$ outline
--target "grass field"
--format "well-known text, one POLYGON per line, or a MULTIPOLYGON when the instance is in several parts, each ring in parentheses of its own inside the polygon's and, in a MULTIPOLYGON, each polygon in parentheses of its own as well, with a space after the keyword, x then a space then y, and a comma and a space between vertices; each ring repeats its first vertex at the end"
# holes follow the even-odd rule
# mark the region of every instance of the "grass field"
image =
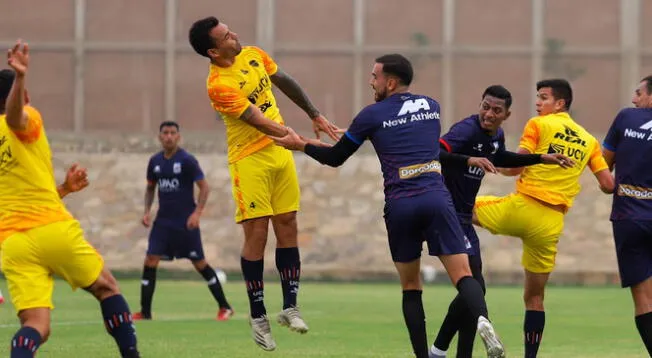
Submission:
MULTIPOLYGON (((281 357, 285 358, 316 357, 411 357, 411 350, 401 311, 401 294, 398 284, 356 284, 302 283, 300 301, 304 317, 312 330, 306 335, 295 334, 273 323, 272 331, 279 347, 273 353, 263 352, 253 342, 246 319, 248 308, 245 290, 241 282, 229 282, 224 289, 236 311, 234 319, 228 322, 214 322, 216 308, 206 287, 201 281, 158 281, 154 301, 155 320, 136 324, 142 356, 151 358, 176 357, 281 357)), ((616 288, 551 288, 547 294, 546 331, 539 357, 647 357, 633 322, 630 298, 627 291, 616 288)), ((57 282, 51 340, 39 350, 38 357, 89 357, 98 358, 119 357, 112 338, 106 335, 100 319, 99 307, 92 297, 82 291, 73 294, 64 282, 57 282)), ((490 313, 511 357, 522 356, 522 315, 521 290, 517 287, 489 287, 488 298, 490 313)), ((448 286, 429 286, 425 289, 424 300, 431 342, 455 291, 448 286)), ((9 342, 17 327, 13 308, 7 304, 0 306, 0 356, 8 357, 9 342)), ((279 284, 270 283, 265 287, 268 312, 273 318, 280 307, 281 293, 279 284)), ((139 309, 139 280, 121 280, 121 286, 133 310, 139 309)), ((480 340, 476 342, 476 356, 483 357, 480 340)), ((7 292, 3 281, 0 287, 7 292)))

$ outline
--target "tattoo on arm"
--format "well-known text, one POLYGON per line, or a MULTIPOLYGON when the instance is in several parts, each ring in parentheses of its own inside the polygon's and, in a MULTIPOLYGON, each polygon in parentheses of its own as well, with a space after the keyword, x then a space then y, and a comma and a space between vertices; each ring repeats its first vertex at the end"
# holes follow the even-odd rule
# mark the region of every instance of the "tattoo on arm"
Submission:
POLYGON ((252 119, 254 115, 254 111, 252 107, 253 106, 250 106, 241 114, 240 119, 245 121, 248 122, 252 119))
POLYGON ((275 122, 265 117, 259 109, 252 104, 238 117, 263 133, 267 135, 282 137, 288 134, 287 128, 282 125, 275 122))
POLYGON ((275 85, 289 98, 307 114, 312 119, 320 115, 320 112, 317 110, 299 84, 289 75, 280 69, 279 68, 274 75, 270 76, 273 83, 275 85))

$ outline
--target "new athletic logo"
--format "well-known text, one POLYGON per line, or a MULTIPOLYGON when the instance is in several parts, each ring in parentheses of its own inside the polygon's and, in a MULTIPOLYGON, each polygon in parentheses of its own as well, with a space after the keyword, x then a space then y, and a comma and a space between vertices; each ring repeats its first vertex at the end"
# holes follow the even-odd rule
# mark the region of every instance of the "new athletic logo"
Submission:
POLYGON ((411 114, 419 112, 421 110, 426 110, 426 111, 430 110, 430 106, 426 99, 421 98, 414 100, 407 100, 403 103, 402 107, 397 116, 403 116, 409 113, 411 114))
POLYGON ((393 127, 413 122, 427 120, 440 119, 439 113, 435 111, 431 111, 430 105, 426 99, 421 98, 414 100, 405 100, 397 116, 397 119, 394 119, 383 121, 383 128, 393 127))
MULTIPOLYGON (((626 128, 624 132, 624 136, 627 137, 637 139, 645 140, 649 141, 652 140, 652 134, 644 133, 646 132, 641 132, 628 128, 626 128)), ((639 129, 644 130, 652 130, 652 121, 650 121, 646 123, 639 127, 639 129)))
POLYGON ((399 168, 399 175, 400 179, 406 179, 413 178, 419 176, 424 173, 432 172, 441 173, 441 165, 439 161, 435 160, 427 163, 417 164, 409 166, 399 168))
POLYGON ((641 126, 640 129, 647 130, 648 130, 652 129, 652 121, 650 121, 646 123, 641 126))
POLYGON ((652 199, 652 189, 633 186, 630 185, 620 184, 618 190, 618 196, 626 196, 631 197, 637 199, 648 200, 652 199))

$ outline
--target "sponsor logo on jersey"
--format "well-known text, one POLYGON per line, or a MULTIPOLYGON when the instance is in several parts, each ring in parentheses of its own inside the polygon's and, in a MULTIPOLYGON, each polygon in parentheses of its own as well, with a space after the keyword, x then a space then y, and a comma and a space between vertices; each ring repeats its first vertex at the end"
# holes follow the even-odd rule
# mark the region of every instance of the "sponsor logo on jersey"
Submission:
POLYGON ((399 175, 400 179, 408 179, 412 178, 417 177, 425 173, 435 172, 441 174, 441 165, 439 161, 433 159, 433 161, 426 163, 417 164, 399 168, 399 175))

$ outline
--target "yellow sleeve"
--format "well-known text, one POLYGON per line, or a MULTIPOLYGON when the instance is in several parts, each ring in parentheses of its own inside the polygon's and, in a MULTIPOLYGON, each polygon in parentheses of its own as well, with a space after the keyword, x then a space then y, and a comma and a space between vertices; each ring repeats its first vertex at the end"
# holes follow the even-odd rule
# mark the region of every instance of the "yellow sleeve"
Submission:
POLYGON ((24 113, 26 114, 28 119, 26 128, 22 130, 13 130, 14 133, 19 140, 24 143, 32 143, 39 139, 41 135, 43 127, 42 117, 38 111, 33 107, 29 106, 25 106, 23 109, 24 113))
POLYGON ((602 154, 600 146, 596 140, 593 141, 593 146, 588 164, 589 167, 594 174, 598 172, 609 168, 607 163, 602 154))
POLYGON ((253 49, 257 51, 260 55, 262 59, 265 69, 268 75, 272 75, 276 73, 278 69, 278 67, 274 60, 263 50, 257 47, 253 47, 253 49))
POLYGON ((209 85, 208 92, 213 108, 221 114, 224 115, 239 118, 245 111, 249 107, 250 103, 246 97, 238 90, 223 84, 218 83, 209 85))
POLYGON ((538 122, 534 119, 530 119, 527 123, 523 131, 522 136, 520 140, 519 147, 523 148, 527 150, 531 153, 535 153, 536 148, 538 144, 540 136, 540 130, 538 122))

